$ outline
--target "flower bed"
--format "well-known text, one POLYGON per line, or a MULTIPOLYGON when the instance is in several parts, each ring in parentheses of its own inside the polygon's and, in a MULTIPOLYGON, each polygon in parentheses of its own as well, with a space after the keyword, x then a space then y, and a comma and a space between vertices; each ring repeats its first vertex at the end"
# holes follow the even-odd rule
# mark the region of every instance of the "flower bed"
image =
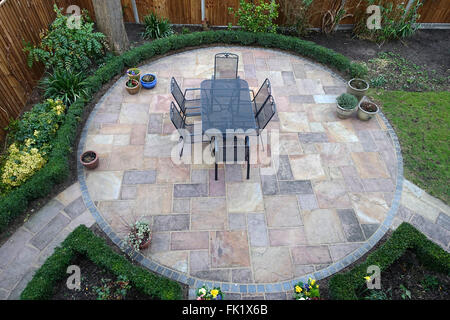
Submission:
POLYGON ((180 284, 174 281, 158 276, 130 263, 128 260, 114 252, 105 242, 104 240, 96 236, 85 226, 81 225, 72 232, 45 262, 39 270, 37 270, 33 278, 21 294, 21 300, 43 300, 52 298, 56 284, 63 279, 68 277, 67 271, 67 267, 72 264, 77 255, 82 255, 99 267, 105 269, 117 277, 126 277, 134 287, 142 293, 158 299, 169 300, 178 299, 182 299, 182 289, 180 284))
POLYGON ((330 298, 338 300, 356 300, 359 298, 358 294, 364 287, 366 280, 368 267, 374 265, 380 268, 381 273, 387 269, 405 253, 409 249, 414 251, 417 257, 422 264, 431 270, 445 274, 450 273, 450 254, 429 240, 420 232, 411 225, 407 223, 402 223, 392 235, 393 236, 377 250, 370 254, 365 261, 348 272, 343 274, 337 274, 330 279, 329 286, 329 292, 330 298))
POLYGON ((352 63, 349 59, 342 55, 312 42, 293 37, 276 34, 256 33, 229 31, 207 31, 168 37, 154 41, 132 49, 120 56, 113 57, 103 66, 97 69, 94 74, 86 79, 86 85, 90 92, 85 99, 80 98, 68 108, 65 118, 52 142, 53 147, 46 164, 24 183, 7 194, 0 199, 0 233, 4 230, 13 219, 25 211, 29 201, 45 196, 50 193, 55 185, 64 181, 68 175, 69 171, 68 157, 75 141, 79 121, 85 105, 101 87, 115 76, 122 73, 125 67, 129 68, 134 67, 144 61, 175 50, 197 46, 217 44, 251 45, 286 50, 304 56, 333 68, 352 77, 361 77, 367 70, 358 63, 352 63))

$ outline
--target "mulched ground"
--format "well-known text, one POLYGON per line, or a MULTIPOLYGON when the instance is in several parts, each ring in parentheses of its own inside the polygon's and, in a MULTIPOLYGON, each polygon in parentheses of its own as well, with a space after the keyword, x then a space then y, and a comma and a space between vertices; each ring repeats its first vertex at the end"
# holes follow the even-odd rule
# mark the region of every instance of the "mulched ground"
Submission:
POLYGON ((449 53, 450 43, 450 30, 418 30, 415 34, 409 38, 402 40, 387 42, 381 45, 365 40, 360 40, 354 37, 350 31, 339 31, 330 36, 315 32, 310 34, 306 39, 313 41, 321 45, 334 50, 354 60, 366 62, 370 59, 375 58, 379 52, 393 52, 398 54, 415 64, 420 65, 426 65, 428 68, 437 70, 437 75, 448 77, 450 74, 450 57, 449 53))
MULTIPOLYGON (((54 296, 53 294, 52 300, 98 300, 98 294, 95 288, 104 286, 102 280, 107 282, 108 284, 112 284, 117 281, 117 277, 110 272, 102 269, 83 256, 78 256, 73 260, 72 264, 80 267, 81 275, 81 286, 80 290, 68 289, 66 283, 66 277, 55 286, 54 296)), ((126 295, 120 299, 107 299, 110 300, 155 300, 155 299, 140 292, 132 286, 131 286, 126 295)), ((111 292, 115 292, 119 286, 113 286, 111 292)))
MULTIPOLYGON (((55 290, 52 299, 55 300, 97 300, 97 293, 94 287, 100 287, 102 284, 102 279, 110 279, 114 281, 118 279, 110 272, 101 268, 94 264, 88 259, 82 256, 77 256, 72 264, 80 266, 81 272, 81 291, 70 290, 67 288, 66 283, 67 278, 61 281, 55 286, 55 290)), ((103 238, 108 246, 116 253, 124 257, 133 264, 140 266, 139 264, 129 259, 129 257, 123 253, 119 247, 113 243, 109 237, 105 234, 97 224, 95 224, 89 229, 97 236, 103 238)), ((124 299, 125 300, 158 300, 155 298, 144 294, 132 287, 128 292, 124 299)), ((188 297, 188 286, 181 284, 182 290, 182 299, 186 300, 188 297)), ((152 271, 146 270, 151 273, 152 271)))
POLYGON ((381 289, 389 299, 396 300, 450 300, 450 279, 449 275, 442 274, 429 270, 422 265, 413 251, 409 250, 385 271, 381 273, 381 289), (410 298, 405 294, 405 289, 410 291, 410 298))
MULTIPOLYGON (((384 299, 395 300, 403 300, 402 295, 404 292, 401 288, 401 284, 410 291, 412 300, 450 300, 450 279, 449 275, 442 274, 426 269, 420 262, 413 251, 409 250, 386 270, 381 273, 381 290, 385 295, 384 299)), ((380 248, 392 235, 392 231, 390 229, 373 248, 358 260, 336 274, 346 273, 366 260, 368 255, 380 248)), ((319 284, 321 299, 329 300, 329 289, 328 285, 329 281, 334 275, 316 282, 319 284)), ((360 299, 363 299, 369 292, 361 291, 360 299)))

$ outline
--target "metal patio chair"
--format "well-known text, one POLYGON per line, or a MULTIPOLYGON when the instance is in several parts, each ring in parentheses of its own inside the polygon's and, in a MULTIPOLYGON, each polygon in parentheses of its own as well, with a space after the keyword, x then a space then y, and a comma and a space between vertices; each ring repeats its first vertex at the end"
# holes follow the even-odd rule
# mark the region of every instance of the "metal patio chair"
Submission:
POLYGON ((201 90, 196 88, 192 89, 186 89, 184 94, 174 77, 171 77, 171 93, 178 105, 181 111, 185 117, 192 117, 201 115, 201 99, 187 99, 186 96, 187 92, 192 91, 197 91, 201 90))
POLYGON ((215 55, 214 73, 213 78, 214 80, 221 79, 238 79, 238 67, 239 59, 238 55, 231 53, 219 53, 215 55))
POLYGON ((256 94, 256 96, 253 90, 250 90, 252 94, 253 98, 252 100, 253 108, 254 113, 257 114, 266 101, 271 95, 271 87, 270 80, 266 78, 265 80, 256 94))
POLYGON ((184 145, 186 137, 188 136, 191 138, 195 136, 196 135, 192 132, 193 130, 193 124, 186 124, 186 120, 185 122, 186 117, 183 117, 181 113, 173 102, 171 102, 170 109, 170 117, 171 121, 179 133, 180 135, 179 142, 182 142, 181 148, 179 153, 180 157, 181 158, 183 154, 184 145), (187 130, 188 134, 185 134, 187 130))
POLYGON ((269 95, 262 106, 258 109, 260 110, 256 112, 255 116, 257 127, 258 127, 257 134, 261 139, 262 145, 264 151, 264 146, 261 135, 260 136, 261 131, 263 131, 267 125, 276 113, 276 109, 275 102, 272 95, 269 95))

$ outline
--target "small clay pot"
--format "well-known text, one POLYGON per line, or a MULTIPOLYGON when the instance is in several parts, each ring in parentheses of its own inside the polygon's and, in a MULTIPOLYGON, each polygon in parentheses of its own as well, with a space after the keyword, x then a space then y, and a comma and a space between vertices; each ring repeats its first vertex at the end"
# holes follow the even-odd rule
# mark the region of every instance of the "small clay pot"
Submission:
POLYGON ((130 95, 133 95, 138 93, 140 89, 140 82, 138 80, 128 79, 125 84, 125 86, 127 90, 130 95), (134 83, 135 85, 134 87, 130 87, 126 84, 130 81, 133 81, 133 85, 134 83))
POLYGON ((146 249, 150 246, 151 240, 151 235, 150 235, 148 240, 145 242, 140 244, 139 249, 142 250, 146 249))
POLYGON ((99 162, 99 158, 96 152, 92 151, 85 151, 80 157, 80 161, 86 169, 92 170, 98 167, 99 162))

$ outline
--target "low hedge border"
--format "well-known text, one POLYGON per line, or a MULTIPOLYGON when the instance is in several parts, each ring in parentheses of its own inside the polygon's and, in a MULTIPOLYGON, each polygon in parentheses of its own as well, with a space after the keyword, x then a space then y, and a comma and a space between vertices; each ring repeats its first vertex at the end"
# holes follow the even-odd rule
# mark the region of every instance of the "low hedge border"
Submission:
POLYGON ((95 235, 85 225, 80 225, 70 234, 46 261, 36 273, 21 294, 21 300, 43 300, 51 298, 53 294, 53 290, 57 282, 62 280, 68 276, 67 269, 77 254, 82 255, 91 260, 94 264, 111 272, 117 276, 123 275, 127 277, 135 288, 147 295, 164 300, 177 300, 182 299, 182 289, 180 284, 174 281, 151 273, 138 266, 131 264, 128 260, 114 252, 106 243, 105 240, 95 235))
POLYGON ((450 274, 450 254, 428 239, 420 232, 408 223, 404 222, 393 232, 391 237, 378 249, 370 254, 364 262, 355 267, 351 271, 341 274, 337 274, 330 279, 329 286, 329 294, 332 299, 341 300, 358 300, 357 290, 365 285, 365 281, 364 277, 367 276, 367 268, 371 265, 376 265, 380 267, 381 272, 385 270, 405 253, 406 250, 411 249, 416 253, 420 261, 429 269, 446 274, 450 274))
POLYGON ((281 49, 296 53, 331 67, 352 77, 363 77, 367 72, 367 68, 362 64, 351 62, 347 57, 312 42, 293 37, 277 34, 253 33, 238 31, 228 31, 223 30, 217 31, 196 32, 189 34, 172 36, 167 38, 159 39, 132 49, 119 56, 113 57, 103 66, 99 68, 87 80, 90 96, 85 100, 79 100, 69 107, 67 113, 65 121, 58 131, 57 136, 53 142, 53 149, 46 165, 25 183, 0 199, 0 232, 3 232, 12 221, 26 210, 30 201, 46 196, 50 193, 54 186, 64 181, 69 174, 69 163, 68 158, 73 147, 84 106, 103 85, 108 82, 115 76, 123 72, 124 67, 136 67, 139 63, 175 50, 203 45, 222 44, 250 45, 281 49))

